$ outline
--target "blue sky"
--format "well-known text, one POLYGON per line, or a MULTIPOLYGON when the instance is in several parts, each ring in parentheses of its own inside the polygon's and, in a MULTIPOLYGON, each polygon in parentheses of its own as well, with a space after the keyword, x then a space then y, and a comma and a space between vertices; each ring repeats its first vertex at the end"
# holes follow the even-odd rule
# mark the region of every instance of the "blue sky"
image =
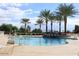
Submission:
MULTIPOLYGON (((37 20, 41 10, 46 9, 48 9, 52 11, 52 12, 56 10, 59 5, 58 3, 0 3, 0 25, 4 23, 8 24, 12 24, 19 27, 24 25, 21 23, 21 19, 24 18, 29 18, 31 23, 32 24, 29 24, 33 30, 35 28, 39 28, 40 27, 33 25, 36 23, 36 19, 37 20)), ((71 18, 70 16, 68 19, 67 29, 71 31, 75 28, 74 27, 76 24, 79 25, 79 16, 78 18, 79 15, 75 15, 75 17, 71 18)), ((54 24, 54 30, 58 30, 58 24, 56 21, 54 24)), ((79 5, 79 4, 74 4, 75 8, 75 9, 79 10, 79 7, 78 9, 79 5)), ((45 24, 42 25, 43 31, 45 30, 45 24)), ((62 21, 62 23, 62 32, 64 30, 63 28, 64 26, 62 21)), ((50 31, 50 24, 48 24, 49 28, 50 31)))

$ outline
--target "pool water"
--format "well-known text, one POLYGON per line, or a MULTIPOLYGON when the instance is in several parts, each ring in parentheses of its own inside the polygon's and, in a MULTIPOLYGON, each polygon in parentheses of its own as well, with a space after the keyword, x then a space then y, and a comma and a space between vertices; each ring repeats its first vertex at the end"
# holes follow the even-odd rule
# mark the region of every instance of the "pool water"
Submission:
POLYGON ((62 45, 67 43, 67 39, 59 38, 49 38, 37 37, 33 37, 21 36, 16 36, 11 38, 14 39, 15 43, 15 44, 24 45, 37 46, 47 46, 58 45, 62 45))

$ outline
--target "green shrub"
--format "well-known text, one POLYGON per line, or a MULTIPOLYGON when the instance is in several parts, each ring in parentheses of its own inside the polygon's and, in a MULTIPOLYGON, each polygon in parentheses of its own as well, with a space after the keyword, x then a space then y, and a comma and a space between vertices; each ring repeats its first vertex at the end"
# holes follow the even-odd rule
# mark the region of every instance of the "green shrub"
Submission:
POLYGON ((36 33, 42 33, 42 30, 38 29, 35 29, 31 32, 36 33))
POLYGON ((0 31, 4 31, 4 33, 8 34, 9 33, 13 33, 19 30, 18 29, 17 27, 12 25, 13 24, 2 24, 0 27, 0 31))

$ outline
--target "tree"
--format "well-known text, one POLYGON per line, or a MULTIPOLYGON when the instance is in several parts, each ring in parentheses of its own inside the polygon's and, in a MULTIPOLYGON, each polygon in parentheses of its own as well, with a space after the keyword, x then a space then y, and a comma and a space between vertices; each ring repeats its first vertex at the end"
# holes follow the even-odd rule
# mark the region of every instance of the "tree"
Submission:
POLYGON ((38 29, 35 29, 31 31, 34 33, 42 33, 42 30, 38 29))
POLYGON ((52 29, 53 23, 53 22, 55 19, 55 15, 53 14, 49 16, 49 20, 51 23, 51 34, 53 31, 53 27, 52 29))
POLYGON ((4 31, 6 33, 11 33, 15 31, 18 31, 18 28, 17 27, 12 25, 13 24, 2 24, 0 27, 0 31, 4 31))
POLYGON ((45 10, 47 9, 43 10, 40 12, 40 16, 38 16, 45 20, 46 26, 46 32, 48 32, 48 24, 49 16, 52 15, 52 11, 51 13, 50 10, 45 10))
POLYGON ((19 33, 20 32, 24 33, 25 31, 26 30, 22 27, 20 27, 19 29, 19 33))
POLYGON ((39 26, 40 31, 41 29, 41 25, 43 24, 43 20, 42 19, 38 19, 36 22, 39 26))
POLYGON ((72 16, 76 14, 78 12, 74 9, 76 8, 72 5, 74 4, 68 4, 70 5, 64 4, 60 4, 58 8, 59 13, 63 16, 64 20, 64 31, 66 35, 67 25, 67 18, 68 16, 72 16))
POLYGON ((27 28, 27 32, 30 32, 31 30, 31 28, 28 24, 27 28))
POLYGON ((18 29, 15 25, 14 27, 13 25, 12 30, 14 33, 18 31, 18 29))
POLYGON ((29 19, 25 18, 24 18, 22 19, 22 23, 26 24, 25 25, 25 34, 26 32, 26 26, 29 22, 30 24, 29 19))
POLYGON ((56 19, 59 23, 59 34, 61 34, 61 27, 62 15, 58 14, 56 14, 56 19))

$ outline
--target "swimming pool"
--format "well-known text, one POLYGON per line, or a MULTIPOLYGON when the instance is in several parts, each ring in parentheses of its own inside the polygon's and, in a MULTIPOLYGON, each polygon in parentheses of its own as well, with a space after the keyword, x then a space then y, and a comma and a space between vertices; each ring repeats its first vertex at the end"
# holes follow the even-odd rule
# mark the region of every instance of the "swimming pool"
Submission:
POLYGON ((16 36, 11 38, 14 39, 15 44, 23 45, 36 46, 47 46, 58 45, 62 45, 66 44, 68 39, 60 38, 48 38, 38 37, 34 37, 22 36, 16 36))

